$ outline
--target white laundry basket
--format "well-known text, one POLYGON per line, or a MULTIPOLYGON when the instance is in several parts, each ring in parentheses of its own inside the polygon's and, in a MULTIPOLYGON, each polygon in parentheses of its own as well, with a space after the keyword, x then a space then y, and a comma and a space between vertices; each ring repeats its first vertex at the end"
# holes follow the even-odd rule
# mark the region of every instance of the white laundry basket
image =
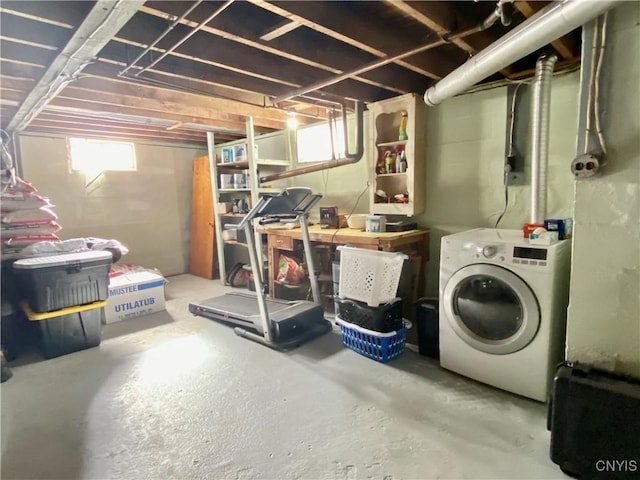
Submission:
POLYGON ((393 300, 396 296, 398 286, 404 261, 409 256, 398 252, 384 252, 345 246, 339 246, 340 256, 340 266, 339 297, 366 302, 368 306, 376 306, 393 300))

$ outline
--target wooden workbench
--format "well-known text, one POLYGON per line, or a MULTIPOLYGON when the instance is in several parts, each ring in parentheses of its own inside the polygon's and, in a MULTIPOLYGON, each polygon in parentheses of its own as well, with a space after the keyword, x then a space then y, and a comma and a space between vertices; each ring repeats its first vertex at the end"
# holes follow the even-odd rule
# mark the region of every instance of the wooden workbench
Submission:
MULTIPOLYGON (((373 233, 350 228, 334 229, 323 229, 318 225, 314 225, 309 228, 309 235, 312 246, 322 245, 335 246, 347 244, 354 247, 392 252, 403 252, 414 258, 418 258, 420 264, 417 284, 418 292, 424 292, 424 263, 429 259, 429 230, 413 230, 402 232, 373 233)), ((300 228, 286 229, 267 228, 260 231, 267 235, 268 255, 268 280, 269 292, 272 297, 278 298, 277 291, 275 287, 279 261, 280 252, 292 252, 302 250, 302 234, 300 228)), ((332 272, 323 272, 319 269, 321 275, 332 272)))

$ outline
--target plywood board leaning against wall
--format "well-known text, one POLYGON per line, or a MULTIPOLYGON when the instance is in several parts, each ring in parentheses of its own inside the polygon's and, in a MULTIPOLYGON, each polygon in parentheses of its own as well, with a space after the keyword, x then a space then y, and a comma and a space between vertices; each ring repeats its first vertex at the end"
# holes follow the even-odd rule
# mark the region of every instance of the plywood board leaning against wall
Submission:
POLYGON ((215 238, 213 205, 211 181, 211 175, 208 156, 202 156, 193 159, 193 169, 191 215, 191 237, 189 267, 189 273, 201 277, 210 279, 214 278, 215 248, 215 238))

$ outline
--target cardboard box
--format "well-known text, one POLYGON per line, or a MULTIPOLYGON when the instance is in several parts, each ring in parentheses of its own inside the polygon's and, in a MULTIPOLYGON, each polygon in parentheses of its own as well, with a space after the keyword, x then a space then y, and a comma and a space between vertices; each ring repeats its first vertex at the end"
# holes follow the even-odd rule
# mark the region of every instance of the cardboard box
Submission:
POLYGON ((165 282, 163 277, 154 273, 144 271, 142 272, 135 272, 111 278, 109 284, 109 295, 105 309, 104 323, 108 324, 165 310, 164 286, 165 282))
POLYGON ((232 212, 233 208, 233 203, 229 202, 222 202, 218 203, 218 214, 224 214, 232 212))

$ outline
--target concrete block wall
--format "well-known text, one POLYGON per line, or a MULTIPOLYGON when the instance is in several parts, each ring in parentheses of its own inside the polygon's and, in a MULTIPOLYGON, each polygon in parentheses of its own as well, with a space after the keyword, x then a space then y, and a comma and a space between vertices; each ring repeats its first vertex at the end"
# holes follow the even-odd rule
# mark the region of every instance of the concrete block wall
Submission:
POLYGON ((137 172, 107 172, 94 190, 86 191, 84 174, 70 171, 66 138, 58 136, 21 135, 20 142, 23 177, 34 184, 41 194, 50 198, 63 229, 57 234, 63 239, 83 237, 113 238, 123 243, 130 251, 121 262, 159 269, 165 276, 184 273, 188 270, 190 240, 192 161, 195 157, 207 154, 205 149, 140 142, 136 143, 137 172))
MULTIPOLYGON (((440 242, 442 236, 478 227, 493 227, 504 208, 505 197, 503 175, 507 129, 507 88, 503 87, 459 96, 447 100, 438 106, 427 109, 427 146, 424 185, 426 196, 425 212, 417 218, 419 225, 429 227, 431 232, 430 250, 431 258, 427 265, 427 296, 437 296, 440 242)), ((570 171, 570 164, 575 155, 577 127, 579 72, 556 76, 552 82, 550 120, 547 217, 573 217, 573 177, 570 171)), ((528 158, 525 167, 525 184, 521 186, 510 186, 508 208, 498 227, 519 229, 530 220, 530 165, 528 158)))
POLYGON ((575 182, 575 232, 573 245, 572 276, 567 331, 567 356, 569 360, 594 364, 606 369, 640 378, 640 114, 638 99, 640 95, 640 4, 636 2, 621 2, 620 6, 610 12, 607 46, 603 67, 603 133, 607 147, 606 164, 600 177, 575 182))

